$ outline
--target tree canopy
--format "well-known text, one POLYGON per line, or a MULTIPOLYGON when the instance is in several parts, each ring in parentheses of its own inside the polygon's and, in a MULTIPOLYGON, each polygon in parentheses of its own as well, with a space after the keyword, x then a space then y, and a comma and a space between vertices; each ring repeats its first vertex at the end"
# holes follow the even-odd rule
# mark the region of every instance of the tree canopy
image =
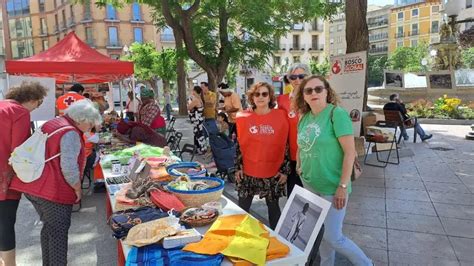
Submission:
POLYGON ((401 70, 407 72, 419 72, 423 70, 423 66, 421 62, 423 58, 427 58, 428 54, 428 45, 425 43, 421 43, 415 47, 399 47, 388 57, 387 67, 392 70, 401 70))
MULTIPOLYGON (((294 23, 305 21, 309 21, 318 16, 326 17, 336 12, 338 6, 324 0, 284 0, 262 1, 234 0, 196 0, 192 1, 164 0, 138 0, 137 2, 147 4, 153 8, 153 15, 156 25, 169 26, 178 37, 183 39, 187 53, 208 75, 211 90, 224 78, 230 61, 236 62, 257 68, 262 68, 268 58, 273 52, 275 46, 274 38, 278 38, 288 32, 294 23)), ((109 3, 118 6, 124 3, 130 3, 136 0, 99 0, 97 4, 102 5, 109 3)))

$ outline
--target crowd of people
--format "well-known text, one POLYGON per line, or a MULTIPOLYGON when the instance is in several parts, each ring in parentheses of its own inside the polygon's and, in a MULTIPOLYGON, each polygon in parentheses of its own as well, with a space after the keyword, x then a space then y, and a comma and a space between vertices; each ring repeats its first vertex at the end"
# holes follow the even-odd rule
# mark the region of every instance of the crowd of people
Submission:
MULTIPOLYGON (((371 261, 358 246, 343 234, 342 228, 351 189, 351 174, 356 153, 352 123, 348 113, 339 106, 338 96, 324 77, 311 75, 308 66, 299 63, 290 67, 285 77, 286 83, 284 94, 277 96, 272 85, 264 82, 257 82, 247 91, 245 103, 226 83, 219 83, 217 93, 209 90, 209 84, 205 82, 193 87, 187 106, 188 113, 193 126, 194 144, 199 154, 209 152, 207 140, 211 134, 223 134, 236 143, 235 179, 239 206, 246 211, 250 210, 254 196, 258 195, 267 204, 270 228, 275 229, 281 214, 279 199, 290 195, 295 185, 301 186, 319 195, 332 203, 324 224, 325 228, 319 251, 322 265, 333 265, 336 251, 346 257, 355 265, 373 265, 371 261), (219 93, 223 102, 219 106, 219 93)), ((0 257, 6 265, 15 265, 15 230, 16 214, 22 193, 33 205, 42 220, 41 242, 44 265, 66 265, 68 232, 71 222, 72 207, 81 200, 81 181, 87 158, 92 154, 86 144, 98 142, 93 133, 101 129, 103 105, 84 96, 84 87, 75 83, 67 93, 57 98, 58 117, 46 122, 40 129, 46 133, 56 132, 46 144, 46 158, 51 158, 40 177, 31 183, 26 183, 19 179, 8 162, 11 152, 30 136, 30 112, 39 107, 46 96, 46 89, 37 83, 25 83, 8 91, 5 100, 0 101, 0 127, 13 134, 2 134, 0 149, 0 233, 0 257)), ((125 119, 104 121, 112 124, 117 137, 131 143, 139 142, 162 147, 167 145, 164 135, 171 111, 171 94, 164 94, 166 119, 162 115, 153 90, 143 86, 140 90, 140 100, 135 102, 133 92, 129 93, 129 100, 125 119)), ((399 110, 405 116, 406 111, 398 95, 394 95, 384 109, 399 110)), ((289 242, 295 241, 302 226, 308 226, 297 216, 299 223, 288 234, 289 242)), ((419 125, 414 125, 423 140, 430 138, 419 125)), ((306 205, 303 215, 309 210, 306 205)), ((401 133, 407 138, 406 132, 401 133)))

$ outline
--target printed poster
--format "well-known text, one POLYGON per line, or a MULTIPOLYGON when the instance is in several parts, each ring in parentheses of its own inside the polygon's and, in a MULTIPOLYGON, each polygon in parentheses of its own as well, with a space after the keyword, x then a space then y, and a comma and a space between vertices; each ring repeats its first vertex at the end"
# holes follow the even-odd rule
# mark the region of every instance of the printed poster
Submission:
POLYGON ((363 105, 364 88, 366 82, 365 75, 367 64, 367 54, 365 50, 361 52, 354 53, 338 56, 330 57, 331 69, 329 78, 329 82, 331 86, 337 93, 341 101, 340 103, 341 107, 345 108, 350 115, 353 124, 354 136, 359 137, 360 133, 362 115, 363 105))

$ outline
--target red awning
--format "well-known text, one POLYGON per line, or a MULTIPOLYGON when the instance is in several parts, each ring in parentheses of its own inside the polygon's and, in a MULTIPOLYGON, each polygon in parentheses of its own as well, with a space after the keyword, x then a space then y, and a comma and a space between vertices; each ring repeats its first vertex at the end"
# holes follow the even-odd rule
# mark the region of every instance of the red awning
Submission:
POLYGON ((57 83, 69 83, 73 82, 84 83, 97 83, 115 81, 125 78, 133 74, 133 63, 112 59, 102 54, 90 47, 76 36, 74 32, 71 32, 55 45, 47 50, 31 57, 18 60, 6 60, 6 72, 12 75, 22 75, 55 78, 57 83))

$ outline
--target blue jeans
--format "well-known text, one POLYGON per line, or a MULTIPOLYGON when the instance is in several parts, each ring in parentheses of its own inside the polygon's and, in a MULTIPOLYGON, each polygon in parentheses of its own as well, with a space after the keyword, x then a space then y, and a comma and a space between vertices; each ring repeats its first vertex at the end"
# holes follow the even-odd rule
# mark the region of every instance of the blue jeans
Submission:
POLYGON ((218 134, 219 131, 218 130, 217 124, 215 119, 207 118, 209 119, 205 119, 204 124, 203 124, 205 128, 206 129, 204 133, 207 138, 210 134, 218 134))
MULTIPOLYGON (((355 243, 344 235, 342 231, 343 223, 346 211, 347 200, 346 198, 346 203, 343 209, 337 210, 331 203, 331 208, 330 208, 324 223, 325 229, 322 242, 319 249, 321 260, 320 266, 333 266, 335 262, 335 253, 336 251, 344 256, 353 264, 357 266, 362 265, 372 265, 372 261, 365 254, 355 243)), ((334 198, 331 194, 330 196, 320 196, 332 203, 334 198)))
POLYGON ((170 120, 171 112, 172 108, 170 104, 166 104, 165 108, 166 112, 166 116, 168 121, 170 120))
MULTIPOLYGON (((421 138, 425 137, 426 134, 423 129, 418 122, 416 122, 414 127, 417 133, 421 138)), ((407 133, 405 128, 401 127, 400 126, 401 133, 405 140, 407 140, 409 137, 407 133)))

